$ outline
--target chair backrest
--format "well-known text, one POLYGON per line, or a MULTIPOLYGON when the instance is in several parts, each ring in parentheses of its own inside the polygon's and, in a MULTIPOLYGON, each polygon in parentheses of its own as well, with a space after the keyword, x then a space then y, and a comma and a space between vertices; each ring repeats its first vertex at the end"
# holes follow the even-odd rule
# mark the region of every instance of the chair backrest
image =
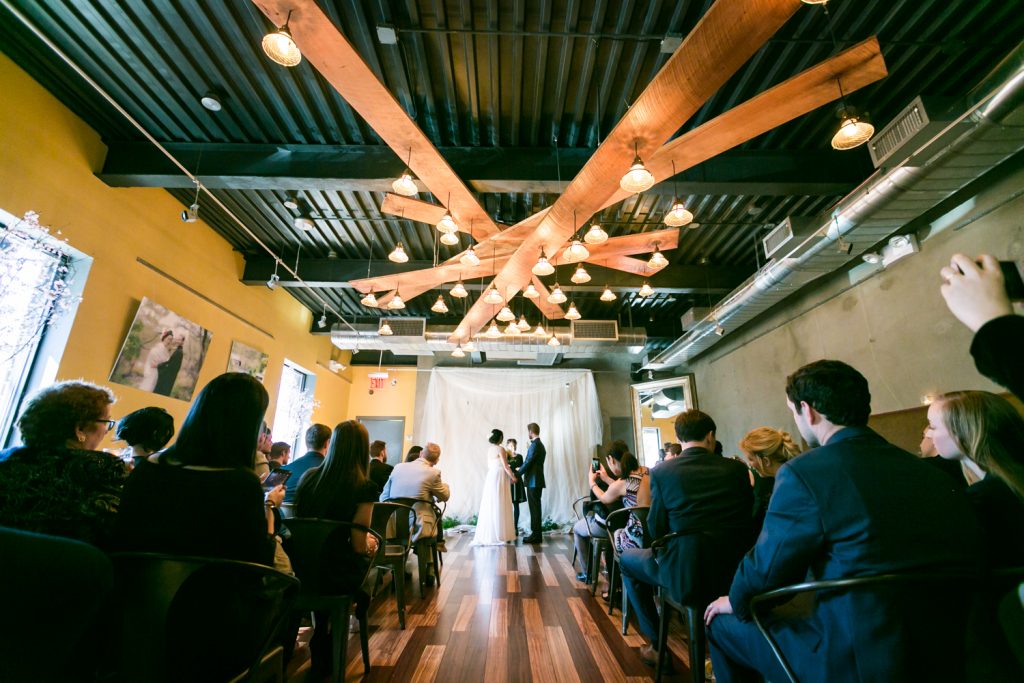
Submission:
POLYGON ((379 546, 383 544, 383 536, 370 528, 355 523, 311 518, 292 518, 283 521, 291 535, 284 545, 296 575, 302 582, 302 594, 327 595, 348 592, 362 584, 371 566, 362 556, 356 555, 351 546, 351 532, 356 529, 376 538, 379 546))
POLYGON ((616 531, 623 529, 627 526, 631 515, 635 516, 639 521, 644 530, 644 534, 646 537, 646 521, 649 510, 649 506, 637 506, 630 508, 622 508, 611 513, 606 520, 606 528, 609 541, 617 554, 614 536, 616 531))
POLYGON ((113 555, 116 593, 121 621, 119 677, 121 681, 226 681, 256 666, 272 645, 299 591, 299 580, 264 565, 216 558, 174 556, 149 553, 123 553, 113 555))
MULTIPOLYGON (((441 527, 444 510, 437 505, 433 500, 420 499, 416 498, 394 498, 389 501, 390 502, 411 507, 415 511, 423 508, 427 506, 432 510, 435 517, 437 529, 441 527)), ((416 543, 431 543, 437 539, 432 536, 421 536, 416 543)))
POLYGON ((74 668, 74 674, 86 679, 95 668, 99 653, 97 648, 86 646, 81 651, 77 646, 86 639, 113 586, 113 567, 105 554, 91 545, 71 539, 0 527, 0 583, 8 588, 3 604, 6 627, 0 640, 0 681, 45 681, 66 680, 67 668, 74 668), (83 656, 90 656, 94 661, 82 661, 83 656))
POLYGON ((402 545, 407 551, 411 543, 411 528, 415 519, 415 512, 411 506, 393 502, 375 502, 372 509, 371 528, 383 537, 388 545, 402 545))
POLYGON ((583 506, 584 502, 589 500, 589 496, 584 496, 577 499, 573 502, 572 507, 578 521, 584 518, 583 506))
POLYGON ((746 529, 721 528, 712 530, 695 529, 687 531, 670 533, 654 541, 651 546, 656 556, 660 556, 659 563, 664 577, 665 568, 669 568, 668 598, 677 604, 702 608, 718 597, 727 593, 738 565, 748 547, 746 529))

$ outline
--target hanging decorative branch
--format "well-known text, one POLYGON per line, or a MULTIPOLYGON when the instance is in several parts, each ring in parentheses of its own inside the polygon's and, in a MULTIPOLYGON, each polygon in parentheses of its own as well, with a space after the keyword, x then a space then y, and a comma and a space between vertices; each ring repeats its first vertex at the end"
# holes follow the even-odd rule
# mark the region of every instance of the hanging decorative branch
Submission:
POLYGON ((38 213, 30 211, 25 213, 22 219, 10 226, 0 226, 0 318, 3 322, 3 332, 0 336, 0 363, 7 362, 39 340, 46 328, 76 306, 82 299, 72 292, 74 271, 69 265, 71 258, 59 229, 51 235, 50 228, 40 225, 38 213))

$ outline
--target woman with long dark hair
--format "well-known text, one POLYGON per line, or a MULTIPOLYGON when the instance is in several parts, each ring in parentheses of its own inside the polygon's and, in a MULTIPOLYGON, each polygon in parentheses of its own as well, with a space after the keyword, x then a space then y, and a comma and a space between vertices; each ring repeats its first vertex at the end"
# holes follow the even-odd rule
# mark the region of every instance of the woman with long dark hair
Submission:
POLYGON ((273 535, 273 508, 280 506, 285 491, 281 485, 265 495, 259 480, 253 470, 258 434, 269 400, 267 392, 258 380, 243 373, 225 373, 212 380, 199 394, 182 425, 175 443, 157 456, 135 468, 125 485, 117 530, 118 545, 121 549, 226 558, 256 562, 272 566, 276 544, 273 535))

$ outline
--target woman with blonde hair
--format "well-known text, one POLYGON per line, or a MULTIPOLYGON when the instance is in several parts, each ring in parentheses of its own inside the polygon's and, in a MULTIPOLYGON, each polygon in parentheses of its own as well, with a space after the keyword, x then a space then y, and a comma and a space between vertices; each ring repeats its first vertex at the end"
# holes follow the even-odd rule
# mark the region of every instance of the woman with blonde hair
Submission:
POLYGON ((783 464, 800 454, 800 448, 792 439, 789 433, 769 427, 759 427, 748 432, 739 443, 739 447, 754 477, 753 483, 754 491, 754 506, 752 514, 755 522, 755 532, 759 535, 767 510, 774 485, 775 475, 783 464))
POLYGON ((997 565, 1024 565, 1024 419, 1006 398, 984 391, 958 391, 939 396, 928 408, 928 426, 925 435, 931 438, 941 457, 953 460, 969 460, 985 473, 984 478, 968 487, 966 493, 973 504, 986 533, 992 562, 997 565))

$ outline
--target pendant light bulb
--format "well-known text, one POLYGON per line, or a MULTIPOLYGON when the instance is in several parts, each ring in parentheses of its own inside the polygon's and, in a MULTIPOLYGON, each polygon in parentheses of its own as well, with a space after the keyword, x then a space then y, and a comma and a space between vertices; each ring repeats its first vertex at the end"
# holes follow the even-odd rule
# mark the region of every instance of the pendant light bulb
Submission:
POLYGON ((643 192, 651 188, 655 183, 655 179, 653 175, 645 166, 638 153, 638 143, 635 142, 635 158, 630 168, 624 175, 620 181, 620 186, 622 190, 631 193, 636 193, 643 192))
POLYGON ((860 114, 854 108, 842 105, 836 114, 841 120, 839 128, 832 138, 831 145, 834 149, 843 151, 855 148, 867 142, 874 134, 875 128, 866 115, 860 114))
POLYGON ((529 331, 531 326, 525 318, 525 314, 521 314, 520 318, 517 325, 520 331, 525 332, 529 331))
POLYGON ((606 285, 600 297, 600 300, 606 302, 614 301, 617 298, 613 291, 606 285))
POLYGON ((504 305, 499 312, 496 317, 497 320, 503 322, 508 322, 516 320, 514 314, 508 306, 504 305))
POLYGON ((593 222, 585 235, 584 240, 587 244, 595 245, 603 243, 608 240, 608 233, 603 229, 599 223, 593 222))
POLYGON ((467 352, 471 352, 475 351, 475 345, 471 338, 470 340, 465 341, 462 345, 463 350, 467 352))
POLYGON ((476 254, 473 246, 471 244, 470 246, 460 259, 460 263, 466 266, 471 267, 478 266, 480 263, 480 259, 476 254))
POLYGON ((443 233, 450 234, 454 233, 458 231, 458 227, 449 211, 446 211, 436 226, 439 231, 443 233))
POLYGON ((451 356, 457 358, 462 358, 466 355, 461 345, 459 345, 451 352, 451 356))
POLYGON ((655 292, 647 281, 644 281, 639 291, 638 292, 638 296, 642 297, 646 297, 651 295, 655 292))
POLYGON ((265 35, 262 40, 262 48, 267 57, 278 64, 287 67, 297 66, 302 61, 302 55, 290 32, 288 25, 291 12, 289 14, 284 25, 265 35))
POLYGON ((655 245, 654 252, 647 263, 648 267, 653 270, 659 270, 668 265, 668 260, 660 251, 658 245, 655 245))
POLYGON ((443 298, 443 295, 439 294, 436 301, 431 307, 431 311, 442 314, 447 313, 449 310, 443 298))
POLYGON ((504 334, 511 336, 517 336, 523 334, 515 322, 510 322, 504 330, 504 334))
POLYGON ((574 238, 569 247, 567 247, 563 253, 563 260, 570 263, 574 262, 578 262, 589 258, 590 254, 589 250, 584 246, 580 240, 574 238))
POLYGON ((499 329, 496 321, 492 321, 490 326, 486 332, 485 336, 492 339, 501 338, 501 332, 499 329))
POLYGON ((552 332, 551 336, 547 342, 548 346, 555 347, 561 346, 557 336, 552 332))
POLYGON ((523 293, 523 297, 529 299, 534 299, 539 298, 540 294, 531 281, 524 290, 523 293))
POLYGON ((547 336, 547 332, 544 329, 541 323, 539 323, 533 333, 537 337, 541 338, 547 336))
POLYGON ((394 334, 388 322, 386 320, 381 322, 378 332, 380 336, 390 336, 394 334))
POLYGON ((395 193, 404 196, 410 197, 414 196, 419 192, 410 172, 407 168, 400 177, 392 182, 392 187, 395 193))
POLYGON ((549 303, 558 304, 564 303, 567 299, 567 298, 557 282, 556 282, 547 299, 549 303))
POLYGON ((463 281, 462 283, 461 278, 456 284, 450 291, 450 296, 457 298, 464 298, 468 296, 468 293, 464 286, 463 281))
POLYGON ((583 284, 591 281, 592 278, 586 270, 582 263, 580 263, 571 277, 571 281, 577 284, 583 284))
POLYGON ((682 202, 675 200, 669 212, 664 215, 664 223, 671 227, 680 227, 690 224, 693 220, 694 216, 685 206, 682 202))
POLYGON ((575 321, 580 319, 582 316, 578 311, 574 303, 570 303, 569 308, 565 315, 566 319, 575 321))
POLYGON ((379 305, 373 291, 372 291, 367 294, 361 299, 361 304, 368 307, 375 308, 379 305))
POLYGON ((542 248, 541 253, 536 264, 532 267, 532 273, 538 276, 546 276, 554 273, 554 268, 547 259, 542 248))
POLYGON ((486 293, 483 298, 484 303, 492 305, 504 304, 504 300, 492 284, 490 288, 486 293))
POLYGON ((396 263, 404 263, 408 262, 409 258, 405 251, 401 242, 398 242, 395 248, 388 256, 389 260, 396 263))
POLYGON ((400 295, 396 291, 396 293, 388 303, 387 306, 388 309, 397 310, 403 309, 406 307, 400 295))
POLYGON ((457 233, 443 233, 440 238, 440 242, 448 246, 453 246, 459 244, 459 238, 457 233))

